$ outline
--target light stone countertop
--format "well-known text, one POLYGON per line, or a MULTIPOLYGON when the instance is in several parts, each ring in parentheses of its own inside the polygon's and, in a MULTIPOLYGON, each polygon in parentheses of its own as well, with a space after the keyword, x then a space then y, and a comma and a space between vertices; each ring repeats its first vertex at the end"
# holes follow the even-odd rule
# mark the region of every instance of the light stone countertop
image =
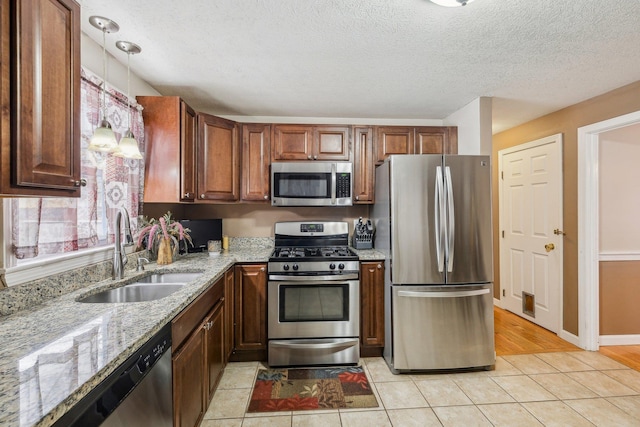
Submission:
POLYGON ((181 257, 174 263, 164 266, 149 264, 144 272, 126 271, 124 279, 116 281, 109 279, 95 283, 27 309, 0 318, 0 408, 0 426, 50 426, 128 358, 139 348, 236 263, 267 262, 273 248, 240 247, 211 258, 208 254, 192 254, 181 257), (78 303, 77 298, 109 288, 115 288, 155 272, 204 272, 201 277, 189 283, 182 289, 160 300, 136 303, 78 303))
MULTIPOLYGON (((236 263, 267 262, 273 247, 239 246, 214 258, 205 253, 182 256, 174 263, 164 266, 149 264, 144 272, 125 271, 124 279, 116 281, 109 279, 85 285, 79 289, 37 305, 0 318, 0 336, 2 340, 0 351, 0 426, 50 426, 71 408, 171 320, 236 263), (154 272, 204 272, 202 276, 168 297, 153 301, 136 303, 78 303, 76 299, 105 289, 118 287, 148 275, 154 272), (50 363, 52 359, 57 359, 56 363, 50 363)), ((384 259, 384 254, 374 250, 356 250, 361 261, 384 259)))
POLYGON ((385 255, 381 252, 374 249, 356 249, 352 248, 354 252, 358 255, 360 261, 370 261, 385 260, 385 255))

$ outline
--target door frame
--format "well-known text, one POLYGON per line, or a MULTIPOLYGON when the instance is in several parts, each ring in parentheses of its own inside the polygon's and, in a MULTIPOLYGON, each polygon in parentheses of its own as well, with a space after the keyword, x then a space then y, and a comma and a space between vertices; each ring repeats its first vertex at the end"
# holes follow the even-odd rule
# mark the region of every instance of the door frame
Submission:
MULTIPOLYGON (((533 148, 552 143, 557 144, 558 150, 558 157, 560 177, 559 213, 560 223, 558 227, 563 230, 563 202, 564 198, 563 194, 564 172, 562 165, 563 161, 563 133, 558 133, 552 135, 504 149, 498 151, 498 166, 499 174, 502 174, 503 168, 503 157, 508 154, 533 148)), ((559 261, 559 270, 560 288, 558 294, 558 312, 556 320, 557 330, 556 335, 561 336, 564 331, 562 321, 563 317, 564 269, 564 244, 561 245, 562 254, 559 261)), ((504 200, 503 193, 504 180, 499 177, 499 235, 503 227, 506 214, 504 211, 503 200, 504 200)), ((502 245, 500 245, 499 254, 500 271, 498 272, 500 279, 500 286, 503 290, 503 283, 507 282, 503 280, 502 273, 504 263, 502 245)), ((498 306, 503 309, 501 292, 498 306)))
POLYGON ((640 123, 640 111, 627 114, 578 128, 578 254, 578 328, 579 346, 586 350, 597 351, 599 347, 599 284, 599 176, 598 171, 600 134, 609 131, 631 125, 640 123))

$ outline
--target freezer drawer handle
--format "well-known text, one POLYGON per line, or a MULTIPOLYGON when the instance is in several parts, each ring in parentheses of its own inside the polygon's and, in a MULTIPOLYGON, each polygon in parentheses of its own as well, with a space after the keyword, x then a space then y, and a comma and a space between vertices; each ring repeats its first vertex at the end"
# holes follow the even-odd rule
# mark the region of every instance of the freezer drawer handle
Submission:
POLYGON ((277 347, 286 348, 311 350, 316 349, 342 349, 352 347, 358 344, 360 342, 356 339, 341 342, 319 343, 294 343, 287 341, 271 341, 270 344, 273 347, 277 347))
POLYGON ((432 298, 453 298, 462 297, 477 296, 487 294, 491 291, 488 288, 486 289, 475 290, 469 291, 452 291, 450 292, 446 291, 442 292, 438 291, 434 292, 426 291, 422 292, 408 291, 398 291, 398 297, 409 297, 432 298))

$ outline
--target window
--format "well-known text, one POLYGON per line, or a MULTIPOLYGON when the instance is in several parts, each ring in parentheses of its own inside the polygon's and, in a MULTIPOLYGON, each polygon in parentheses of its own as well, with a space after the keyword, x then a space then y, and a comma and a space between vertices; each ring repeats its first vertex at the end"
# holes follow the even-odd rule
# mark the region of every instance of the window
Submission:
MULTIPOLYGON (((144 172, 144 161, 119 158, 107 154, 86 150, 94 130, 101 117, 101 79, 83 68, 81 80, 81 160, 82 176, 88 183, 81 190, 81 198, 11 198, 11 242, 8 267, 21 265, 26 263, 106 245, 114 241, 113 226, 116 212, 123 206, 128 210, 131 220, 132 230, 136 230, 138 216, 141 212, 144 172)), ((106 98, 107 117, 118 137, 123 136, 128 127, 129 108, 131 108, 131 128, 144 153, 144 128, 141 111, 135 100, 131 101, 132 106, 128 107, 125 95, 113 89, 108 89, 106 98)))

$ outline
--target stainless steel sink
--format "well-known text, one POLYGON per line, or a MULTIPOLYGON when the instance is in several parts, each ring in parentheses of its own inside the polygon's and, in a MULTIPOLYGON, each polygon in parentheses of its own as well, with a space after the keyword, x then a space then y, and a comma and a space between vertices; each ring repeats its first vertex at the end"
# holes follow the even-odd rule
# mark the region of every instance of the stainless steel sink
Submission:
POLYGON ((184 284, 192 281, 197 279, 202 276, 203 273, 155 273, 151 275, 140 279, 135 283, 179 283, 184 284))
POLYGON ((110 289, 79 299, 78 302, 89 303, 111 303, 134 302, 140 302, 156 300, 166 297, 180 290, 186 284, 182 283, 173 283, 167 284, 157 283, 153 284, 147 283, 133 283, 122 287, 110 289))

